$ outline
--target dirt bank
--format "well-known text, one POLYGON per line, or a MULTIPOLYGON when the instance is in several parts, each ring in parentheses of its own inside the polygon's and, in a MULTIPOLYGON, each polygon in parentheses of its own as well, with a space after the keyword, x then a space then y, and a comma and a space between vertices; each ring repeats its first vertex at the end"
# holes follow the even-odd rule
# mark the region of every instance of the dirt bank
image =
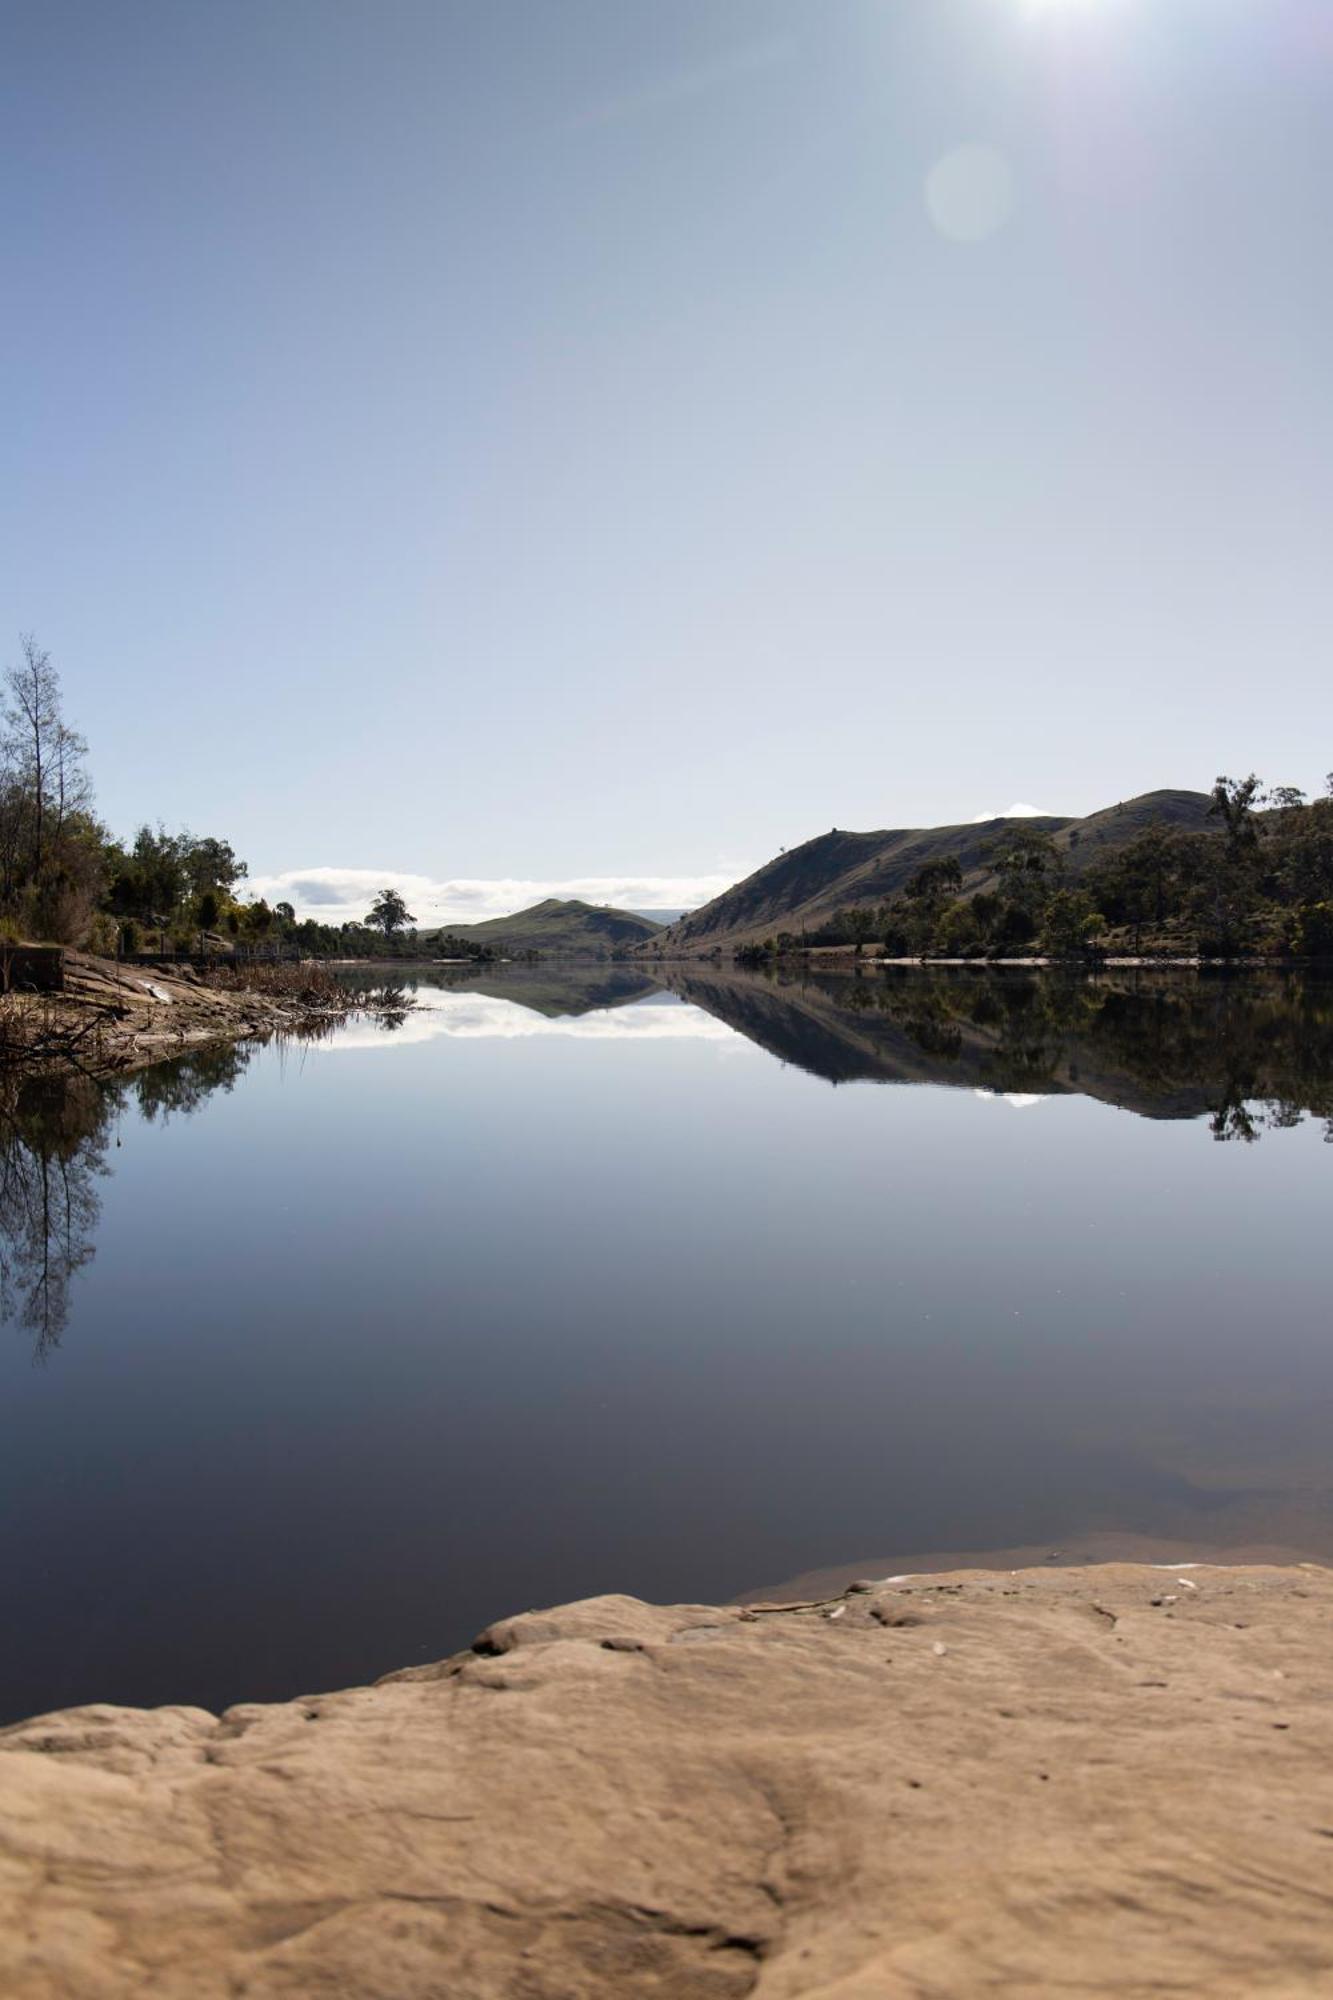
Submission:
POLYGON ((876 1583, 816 1605, 662 1608, 609 1597, 505 1621, 460 1657, 362 1689, 226 1713, 84 1707, 0 1733, 0 1990, 14 2000, 105 2000, 344 1995, 370 2000, 728 2000, 895 2000, 996 1995, 1311 1996, 1333 1990, 1333 1570, 1109 1565, 1094 1568, 959 1572, 876 1583))
POLYGON ((333 976, 320 967, 257 967, 232 977, 224 972, 204 977, 187 967, 169 969, 116 962, 69 950, 63 954, 63 979, 59 990, 39 993, 9 992, 0 995, 0 1065, 73 1062, 97 1075, 137 1068, 201 1045, 300 1030, 341 1019, 365 1003, 365 997, 339 991, 333 976))

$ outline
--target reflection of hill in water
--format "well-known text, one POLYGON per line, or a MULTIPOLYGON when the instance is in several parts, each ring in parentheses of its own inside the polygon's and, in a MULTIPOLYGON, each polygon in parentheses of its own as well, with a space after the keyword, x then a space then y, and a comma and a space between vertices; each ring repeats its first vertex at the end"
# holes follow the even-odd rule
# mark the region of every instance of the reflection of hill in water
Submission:
POLYGON ((549 1019, 570 1018, 627 1005, 661 990, 661 981, 645 973, 625 967, 591 968, 538 964, 473 969, 431 968, 406 983, 455 992, 470 992, 518 1003, 549 1019))
POLYGON ((1082 977, 1044 971, 939 967, 767 977, 717 970, 668 973, 671 988, 780 1058, 835 1083, 857 1080, 942 1084, 1008 1093, 1081 1094, 1154 1118, 1211 1117, 1218 1137, 1255 1137, 1262 1123, 1282 1125, 1308 1112, 1333 1120, 1333 983, 1287 974, 1203 975, 1132 970, 1082 977))
MULTIPOLYGON (((1209 1118, 1216 1137, 1250 1139, 1311 1114, 1327 1119, 1333 1140, 1333 982, 1298 976, 1115 972, 1082 978, 1034 970, 901 969, 774 978, 694 967, 652 975, 625 968, 551 970, 539 965, 483 971, 440 969, 402 981, 506 999, 552 1019, 617 1009, 668 989, 784 1061, 835 1083, 858 1080, 943 1084, 1005 1093, 1083 1095, 1154 1118, 1209 1118)), ((67 1321, 71 1281, 92 1258, 109 1146, 118 1109, 131 1103, 148 1120, 187 1114, 218 1090, 231 1090, 254 1054, 250 1045, 211 1047, 100 1084, 83 1074, 0 1078, 0 1317, 28 1329, 40 1356, 56 1345, 67 1321)), ((407 1016, 377 1016, 389 1031, 407 1016)))

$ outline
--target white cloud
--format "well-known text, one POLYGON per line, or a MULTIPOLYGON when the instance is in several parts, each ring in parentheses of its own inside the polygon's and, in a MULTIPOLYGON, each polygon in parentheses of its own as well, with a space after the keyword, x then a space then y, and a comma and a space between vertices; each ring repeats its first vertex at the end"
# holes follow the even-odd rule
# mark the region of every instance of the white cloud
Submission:
POLYGON ((1023 802, 1016 802, 997 812, 985 812, 975 815, 972 823, 979 824, 995 819, 1006 819, 1051 816, 1046 809, 1023 802))
POLYGON ((696 1007, 656 997, 616 1009, 598 1010, 581 1016, 547 1017, 508 999, 463 989, 453 994, 424 986, 416 991, 416 1007, 392 1033, 369 1019, 349 1025, 329 1040, 310 1045, 318 1054, 397 1048, 439 1039, 525 1039, 556 1037, 585 1041, 643 1042, 684 1039, 728 1044, 736 1039, 733 1030, 696 1007))
POLYGON ((395 868, 351 868, 315 866, 250 878, 247 888, 270 903, 289 901, 300 916, 334 924, 363 917, 376 894, 386 886, 399 889, 423 929, 446 923, 472 923, 512 914, 548 897, 570 898, 650 913, 695 908, 731 885, 737 874, 673 877, 623 875, 566 879, 464 878, 441 880, 395 868))

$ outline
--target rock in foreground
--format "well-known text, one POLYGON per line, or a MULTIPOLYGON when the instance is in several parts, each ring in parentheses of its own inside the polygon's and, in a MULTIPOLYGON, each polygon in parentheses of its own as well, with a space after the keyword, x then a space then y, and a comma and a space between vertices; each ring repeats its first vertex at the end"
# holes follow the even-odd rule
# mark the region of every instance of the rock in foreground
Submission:
POLYGON ((361 1689, 211 1716, 199 1710, 90 1707, 42 1717, 0 1734, 0 1985, 8 2000, 336 1996, 341 2000, 728 2000, 747 1994, 852 2000, 1054 1994, 1290 1996, 1333 1992, 1333 1570, 1108 1567, 960 1573, 855 1588, 833 1603, 784 1609, 653 1607, 625 1598, 600 1598, 493 1626, 471 1653, 361 1689))

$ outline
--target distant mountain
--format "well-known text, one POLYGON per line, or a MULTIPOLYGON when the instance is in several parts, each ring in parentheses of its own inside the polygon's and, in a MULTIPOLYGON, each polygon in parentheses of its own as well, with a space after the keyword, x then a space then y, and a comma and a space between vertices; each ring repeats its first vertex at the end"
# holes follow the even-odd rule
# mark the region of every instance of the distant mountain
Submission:
POLYGON ((1194 791, 1154 791, 1083 818, 1046 816, 988 821, 928 829, 902 829, 856 833, 835 829, 781 854, 704 906, 662 930, 638 950, 653 957, 693 957, 717 949, 728 950, 782 931, 816 930, 840 909, 878 905, 902 891, 916 870, 933 858, 956 855, 963 872, 964 897, 995 882, 985 851, 1006 826, 1041 828, 1050 833, 1071 877, 1129 842, 1155 821, 1183 831, 1206 826, 1209 796, 1194 791))
POLYGON ((489 946, 502 954, 535 951, 557 955, 599 956, 645 944, 664 928, 660 922, 633 912, 588 904, 580 900, 548 898, 516 914, 470 925, 454 924, 442 926, 442 934, 489 946))

